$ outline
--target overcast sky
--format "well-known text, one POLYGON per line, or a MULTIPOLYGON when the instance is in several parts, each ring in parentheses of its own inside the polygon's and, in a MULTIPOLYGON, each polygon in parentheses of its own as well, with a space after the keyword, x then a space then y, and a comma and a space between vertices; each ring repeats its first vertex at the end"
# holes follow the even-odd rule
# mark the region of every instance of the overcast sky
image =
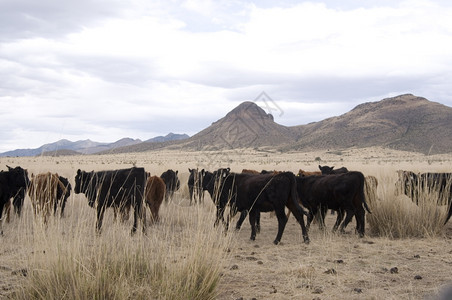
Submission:
POLYGON ((255 101, 263 91, 272 99, 270 109, 277 123, 289 126, 305 124, 345 113, 359 104, 405 93, 411 93, 452 107, 452 1, 417 0, 399 1, 345 0, 337 1, 220 1, 198 0, 177 1, 107 0, 0 0, 0 152, 22 148, 33 148, 65 138, 73 141, 88 139, 101 142, 113 142, 124 137, 146 139, 171 132, 193 134, 209 126, 243 101, 255 101))

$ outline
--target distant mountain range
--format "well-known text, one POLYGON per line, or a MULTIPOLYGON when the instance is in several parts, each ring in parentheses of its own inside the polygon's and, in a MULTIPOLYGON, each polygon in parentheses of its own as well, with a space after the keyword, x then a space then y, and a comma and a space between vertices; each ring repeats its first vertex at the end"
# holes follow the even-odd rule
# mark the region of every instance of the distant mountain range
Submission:
POLYGON ((298 126, 284 126, 274 122, 273 116, 267 113, 254 102, 244 102, 208 127, 192 136, 172 134, 143 141, 126 138, 111 144, 96 143, 89 140, 74 142, 63 140, 34 149, 21 149, 0 154, 0 156, 27 156, 47 154, 94 154, 141 152, 162 149, 197 150, 208 150, 215 151, 227 149, 253 148, 262 149, 269 148, 284 151, 304 151, 368 147, 377 146, 428 154, 450 153, 452 148, 452 108, 411 94, 361 104, 345 114, 320 121, 298 126))
MULTIPOLYGON (((47 155, 51 156, 60 155, 73 155, 84 154, 107 153, 112 150, 143 143, 140 139, 124 138, 112 143, 102 143, 89 140, 82 140, 74 142, 64 139, 60 140, 56 142, 47 144, 35 149, 19 149, 2 153, 0 153, 0 156, 28 156, 47 155)), ((178 134, 170 133, 165 136, 158 136, 145 141, 147 143, 160 143, 170 141, 185 139, 190 137, 186 134, 178 134)))
POLYGON ((322 121, 296 126, 284 126, 274 122, 273 117, 253 102, 244 102, 205 129, 187 139, 162 143, 145 143, 113 149, 113 153, 145 151, 165 148, 170 149, 197 150, 210 150, 215 151, 227 149, 252 148, 263 149, 267 148, 285 151, 303 151, 356 148, 377 146, 400 150, 429 154, 452 153, 452 108, 411 94, 405 94, 395 97, 387 98, 379 101, 360 104, 350 111, 340 116, 328 118, 322 121))

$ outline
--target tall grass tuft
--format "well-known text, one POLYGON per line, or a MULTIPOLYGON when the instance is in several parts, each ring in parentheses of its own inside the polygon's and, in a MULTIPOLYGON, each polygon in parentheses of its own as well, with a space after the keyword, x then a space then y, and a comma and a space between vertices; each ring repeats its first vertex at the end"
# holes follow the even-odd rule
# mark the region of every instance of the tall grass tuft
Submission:
MULTIPOLYGON (((22 287, 11 296, 16 299, 215 299, 217 295, 217 286, 219 282, 221 269, 231 243, 231 237, 224 235, 220 229, 213 227, 215 213, 207 207, 183 207, 175 202, 162 207, 160 222, 148 228, 147 235, 130 236, 127 224, 114 223, 111 217, 106 219, 105 228, 101 235, 95 234, 94 225, 95 212, 86 206, 72 211, 76 216, 52 222, 47 228, 37 227, 27 229, 31 236, 22 242, 28 243, 32 253, 28 260, 28 275, 22 287)), ((106 215, 113 213, 107 210, 106 215)))
POLYGON ((391 238, 430 237, 438 236, 443 233, 444 223, 447 214, 446 209, 447 205, 441 205, 438 201, 440 197, 439 191, 434 189, 424 189, 420 188, 417 192, 419 196, 417 205, 410 198, 396 190, 395 185, 382 185, 382 196, 376 201, 370 203, 372 214, 367 214, 367 219, 370 229, 370 234, 380 236, 391 238))

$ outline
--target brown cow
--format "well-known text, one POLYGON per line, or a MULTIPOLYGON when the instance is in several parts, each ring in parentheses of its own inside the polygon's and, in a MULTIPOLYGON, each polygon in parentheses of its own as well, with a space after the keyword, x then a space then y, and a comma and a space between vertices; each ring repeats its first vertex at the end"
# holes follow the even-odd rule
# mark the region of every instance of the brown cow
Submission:
POLYGON ((261 173, 255 170, 247 169, 242 169, 242 172, 240 173, 251 174, 259 174, 261 173))
POLYGON ((166 186, 164 181, 160 177, 156 176, 152 176, 147 179, 145 194, 145 200, 147 204, 151 211, 151 222, 157 222, 159 219, 159 209, 163 201, 165 194, 166 190, 166 186))
POLYGON ((59 175, 48 172, 46 173, 42 173, 35 176, 32 173, 32 177, 30 187, 28 193, 30 197, 34 212, 35 216, 41 216, 45 225, 47 222, 48 218, 53 210, 55 205, 58 201, 57 196, 59 186, 66 194, 66 187, 59 179, 59 175))
POLYGON ((321 171, 305 171, 301 169, 299 169, 297 176, 307 176, 318 175, 322 175, 321 171))

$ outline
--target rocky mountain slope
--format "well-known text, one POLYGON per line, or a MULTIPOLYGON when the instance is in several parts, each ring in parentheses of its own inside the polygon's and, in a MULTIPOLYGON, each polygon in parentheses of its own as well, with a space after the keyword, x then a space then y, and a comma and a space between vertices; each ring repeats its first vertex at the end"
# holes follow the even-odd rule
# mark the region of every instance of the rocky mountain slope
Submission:
POLYGON ((299 150, 360 147, 381 146, 399 150, 411 151, 425 153, 444 153, 451 152, 452 140, 452 108, 409 94, 399 96, 359 105, 349 112, 340 116, 326 119, 322 121, 291 128, 297 132, 298 137, 296 142, 288 146, 289 149, 299 150))

